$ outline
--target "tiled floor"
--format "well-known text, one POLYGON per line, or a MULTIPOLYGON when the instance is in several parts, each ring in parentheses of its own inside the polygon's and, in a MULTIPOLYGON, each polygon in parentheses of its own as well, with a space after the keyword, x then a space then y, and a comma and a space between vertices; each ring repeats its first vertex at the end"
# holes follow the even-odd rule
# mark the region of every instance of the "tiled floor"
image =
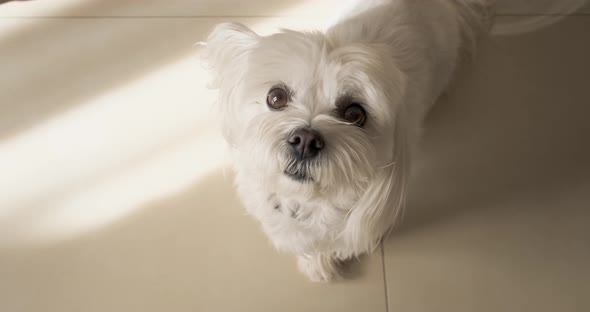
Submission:
POLYGON ((194 42, 200 41, 217 21, 239 20, 266 34, 279 27, 318 28, 339 1, 286 0, 282 1, 192 0, 144 1, 38 0, 0 5, 0 311, 404 311, 527 311, 590 311, 590 121, 590 5, 577 0, 501 1, 495 34, 483 43, 476 63, 463 66, 453 87, 428 118, 426 135, 414 172, 404 223, 389 237, 381 251, 360 259, 353 267, 347 282, 329 285, 310 284, 296 270, 293 258, 273 251, 253 220, 245 215, 233 191, 222 139, 217 130, 211 91, 206 88, 207 76, 200 66, 194 42))

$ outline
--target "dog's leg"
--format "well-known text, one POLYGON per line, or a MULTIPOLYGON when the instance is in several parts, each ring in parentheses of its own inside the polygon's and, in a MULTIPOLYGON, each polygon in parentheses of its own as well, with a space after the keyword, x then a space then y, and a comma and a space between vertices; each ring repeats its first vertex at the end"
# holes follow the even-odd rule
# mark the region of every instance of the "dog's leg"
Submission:
POLYGON ((328 282, 340 279, 342 277, 343 261, 332 256, 321 254, 315 254, 311 255, 301 255, 297 256, 298 267, 301 272, 314 282, 328 282))

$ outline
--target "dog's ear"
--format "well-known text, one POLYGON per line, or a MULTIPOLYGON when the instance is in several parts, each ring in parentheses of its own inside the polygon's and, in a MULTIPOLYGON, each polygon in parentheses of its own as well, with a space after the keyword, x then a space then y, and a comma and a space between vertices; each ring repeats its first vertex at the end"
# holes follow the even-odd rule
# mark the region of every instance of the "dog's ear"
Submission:
POLYGON ((243 24, 231 22, 232 23, 224 23, 217 25, 208 37, 204 45, 205 49, 203 57, 209 68, 213 77, 212 83, 214 88, 227 87, 233 87, 230 85, 224 85, 227 81, 235 80, 244 67, 249 53, 259 40, 259 36, 243 24))
POLYGON ((354 249, 358 254, 374 250, 380 241, 385 238, 403 212, 405 201, 407 180, 409 173, 409 148, 406 130, 407 126, 404 121, 406 120, 404 111, 399 111, 396 119, 394 133, 393 159, 392 164, 378 173, 361 198, 353 208, 347 222, 347 233, 354 249))
POLYGON ((222 126, 223 132, 226 139, 230 144, 235 140, 237 128, 235 125, 239 119, 238 110, 236 107, 239 103, 241 82, 244 80, 248 63, 248 59, 260 38, 257 34, 244 25, 239 23, 223 23, 216 26, 203 44, 205 49, 204 50, 202 56, 210 72, 211 78, 210 87, 220 90, 216 107, 223 119, 222 126))

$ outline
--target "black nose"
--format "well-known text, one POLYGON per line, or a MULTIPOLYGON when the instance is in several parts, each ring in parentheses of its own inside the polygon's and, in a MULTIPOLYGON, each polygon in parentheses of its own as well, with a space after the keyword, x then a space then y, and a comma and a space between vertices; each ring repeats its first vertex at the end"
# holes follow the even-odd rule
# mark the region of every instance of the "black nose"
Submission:
POLYGON ((324 142, 320 134, 316 131, 312 129, 306 128, 299 128, 294 131, 287 139, 291 152, 297 160, 301 160, 316 157, 319 153, 324 147, 324 142))

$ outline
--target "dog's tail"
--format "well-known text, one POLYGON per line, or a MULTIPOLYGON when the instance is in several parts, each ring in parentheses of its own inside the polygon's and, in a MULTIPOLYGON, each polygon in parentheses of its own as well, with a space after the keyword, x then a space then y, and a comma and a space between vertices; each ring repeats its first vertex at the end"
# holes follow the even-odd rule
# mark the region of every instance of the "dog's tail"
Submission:
POLYGON ((551 25, 576 12, 590 2, 590 0, 567 0, 548 2, 543 4, 543 9, 552 14, 543 14, 527 16, 520 16, 519 18, 498 20, 494 19, 495 13, 502 14, 502 8, 497 4, 497 0, 449 0, 454 2, 461 8, 462 14, 462 19, 467 23, 471 25, 475 32, 471 33, 466 33, 467 40, 471 42, 483 34, 488 34, 504 36, 505 35, 516 35, 531 32, 551 25))
MULTIPOLYGON (((576 12, 590 2, 589 0, 562 0, 558 1, 543 1, 542 9, 546 12, 550 12, 550 14, 529 15, 525 15, 515 18, 496 20, 492 32, 493 35, 505 36, 506 35, 517 35, 532 32, 549 26, 576 12)), ((498 7, 498 13, 502 15, 502 11, 509 13, 498 7)))
POLYGON ((481 37, 488 35, 491 31, 494 20, 495 12, 495 0, 452 0, 457 7, 459 14, 459 21, 466 27, 461 27, 463 44, 462 45, 462 58, 472 59, 476 52, 477 43, 481 37))

